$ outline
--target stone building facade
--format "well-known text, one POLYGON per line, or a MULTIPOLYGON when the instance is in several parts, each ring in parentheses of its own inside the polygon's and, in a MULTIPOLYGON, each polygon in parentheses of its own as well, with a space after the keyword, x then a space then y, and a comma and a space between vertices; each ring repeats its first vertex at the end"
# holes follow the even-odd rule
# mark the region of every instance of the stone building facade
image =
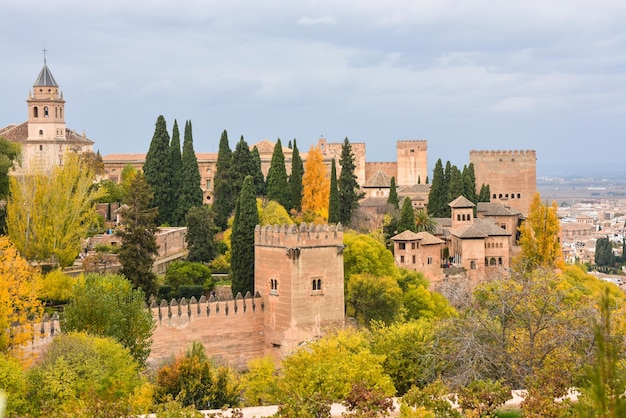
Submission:
POLYGON ((33 85, 33 90, 29 92, 27 103, 28 120, 19 124, 12 124, 0 129, 0 136, 12 142, 19 143, 21 150, 21 165, 15 165, 14 175, 20 175, 36 172, 48 172, 54 167, 62 164, 64 156, 69 152, 80 152, 92 151, 94 142, 85 136, 67 128, 65 122, 65 101, 57 83, 45 61, 44 65, 33 85))

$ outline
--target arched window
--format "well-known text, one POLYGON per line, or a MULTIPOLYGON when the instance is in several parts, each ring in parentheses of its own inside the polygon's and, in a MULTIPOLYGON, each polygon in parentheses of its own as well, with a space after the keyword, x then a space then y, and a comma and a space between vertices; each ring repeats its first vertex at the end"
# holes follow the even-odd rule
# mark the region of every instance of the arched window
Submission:
POLYGON ((39 135, 42 136, 43 136, 43 130, 39 130, 39 135))
POLYGON ((49 115, 49 109, 46 105, 44 108, 44 116, 46 119, 49 115))
POLYGON ((508 200, 509 195, 507 194, 505 194, 505 198, 507 198, 508 200))
POLYGON ((317 289, 320 290, 321 290, 321 284, 322 286, 321 279, 318 279, 317 282, 317 289))
POLYGON ((497 196, 494 192, 493 197, 494 200, 495 198, 496 200, 497 196))
POLYGON ((457 214, 457 221, 460 221, 461 220, 460 215, 461 214, 457 214))
POLYGON ((502 265, 503 263, 502 257, 499 257, 498 260, 498 265, 502 265))
POLYGON ((502 199, 503 195, 501 194, 499 194, 498 198, 499 196, 499 199, 502 199))
POLYGON ((492 257, 490 260, 490 266, 496 266, 496 259, 492 257))
POLYGON ((33 116, 34 118, 38 118, 38 107, 34 107, 33 110, 33 116))
POLYGON ((476 261, 472 260, 471 262, 470 260, 470 268, 471 270, 475 270, 476 268, 476 261))
POLYGON ((521 199, 521 195, 519 192, 517 195, 518 200, 520 197, 521 199))
POLYGON ((314 280, 312 280, 312 290, 315 291, 317 290, 317 282, 314 278, 314 280))
POLYGON ((485 258, 485 266, 488 266, 489 264, 488 258, 486 256, 485 258))
POLYGON ((511 193, 511 198, 514 199, 515 198, 515 194, 513 193, 511 193))

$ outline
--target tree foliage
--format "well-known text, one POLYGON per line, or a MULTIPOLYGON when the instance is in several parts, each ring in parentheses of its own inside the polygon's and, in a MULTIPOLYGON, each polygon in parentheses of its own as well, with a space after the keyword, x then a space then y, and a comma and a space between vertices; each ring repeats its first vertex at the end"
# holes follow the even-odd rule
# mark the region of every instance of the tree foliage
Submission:
POLYGON ((444 182, 444 173, 441 159, 438 159, 433 170, 433 176, 428 199, 428 211, 431 216, 436 217, 445 217, 447 202, 445 201, 447 197, 447 189, 444 182))
POLYGON ((335 159, 333 159, 331 165, 330 187, 329 196, 329 209, 328 222, 335 224, 340 222, 339 192, 338 187, 336 171, 336 166, 335 159))
POLYGON ((181 194, 181 188, 183 184, 182 171, 182 161, 180 135, 177 121, 175 118, 173 127, 170 145, 170 153, 171 177, 170 181, 172 213, 170 220, 170 225, 175 226, 181 225, 184 219, 184 214, 179 213, 178 210, 179 202, 181 194))
POLYGON ((339 202, 340 222, 345 225, 348 225, 354 212, 358 206, 358 200, 363 196, 359 191, 360 187, 357 181, 357 177, 355 173, 356 166, 355 159, 350 142, 346 136, 342 145, 342 149, 339 164, 341 167, 341 172, 338 180, 339 196, 339 202))
POLYGON ((127 207, 123 207, 120 211, 121 218, 121 227, 116 233, 123 239, 118 255, 122 266, 121 273, 130 280, 135 288, 141 288, 147 296, 156 294, 156 277, 152 270, 154 259, 158 252, 158 246, 154 235, 157 230, 155 219, 157 215, 156 208, 150 207, 152 195, 150 188, 146 181, 145 176, 139 172, 134 178, 130 186, 126 201, 127 207))
POLYGON ((400 214, 400 218, 397 224, 397 234, 408 230, 416 233, 415 213, 410 198, 406 197, 403 201, 402 208, 400 214))
POLYGON ((155 125, 155 129, 145 161, 143 166, 143 170, 147 184, 151 186, 152 194, 151 207, 157 208, 158 213, 156 220, 158 225, 167 224, 171 224, 176 203, 174 193, 172 189, 172 171, 170 141, 165 119, 161 114, 155 125))
POLYGON ((255 167, 253 175, 254 182, 256 189, 257 196, 264 196, 267 194, 266 189, 266 184, 262 170, 262 164, 260 156, 258 149, 255 144, 251 152, 255 167))
MULTIPOLYGON (((232 165, 231 169, 232 185, 233 194, 237 197, 240 195, 244 181, 247 176, 252 176, 254 185, 254 175, 256 171, 256 164, 251 153, 248 145, 243 136, 239 140, 232 155, 232 165)), ((256 185, 255 187, 255 195, 256 193, 256 185)))
POLYGON ((193 206, 188 210, 185 220, 187 227, 186 239, 188 252, 187 260, 193 262, 200 262, 209 263, 217 256, 217 246, 214 239, 215 232, 214 215, 212 211, 206 206, 193 206))
POLYGON ((14 162, 18 160, 20 156, 20 147, 18 143, 14 143, 9 141, 4 138, 0 137, 0 200, 4 200, 7 196, 9 192, 9 174, 14 164, 14 162))
POLYGON ((177 216, 180 224, 184 224, 188 226, 186 218, 191 208, 201 207, 203 203, 203 192, 201 186, 201 177, 199 171, 197 159, 193 145, 192 122, 188 120, 185 125, 181 167, 181 181, 180 192, 177 204, 177 216))
POLYGON ((391 178, 390 186, 389 197, 388 195, 387 203, 393 206, 394 208, 399 209, 399 198, 397 192, 396 182, 395 177, 391 178))
POLYGON ((294 137, 292 151, 292 157, 291 174, 289 178, 290 202, 290 207, 285 209, 295 209, 298 213, 301 209, 302 204, 303 184, 304 165, 297 146, 296 140, 294 137))
POLYGON ((98 223, 98 216, 94 207, 96 201, 107 192, 92 187, 94 175, 87 165, 82 163, 77 155, 72 153, 65 156, 63 166, 56 166, 49 175, 34 173, 17 178, 11 178, 10 195, 7 206, 7 229, 12 242, 24 257, 29 260, 58 262, 63 268, 72 264, 80 252, 80 239, 86 236, 89 229, 98 223))
POLYGON ((151 337, 155 326, 151 313, 144 308, 145 294, 139 289, 134 289, 129 281, 124 276, 111 274, 106 275, 90 274, 85 279, 84 285, 75 288, 73 297, 64 310, 64 316, 62 328, 64 332, 84 332, 101 337, 111 337, 127 349, 139 365, 143 365, 149 354, 152 341, 151 337))
POLYGON ((475 174, 474 164, 470 163, 468 166, 464 166, 462 173, 463 185, 463 195, 469 200, 475 204, 479 201, 478 198, 475 174))
POLYGON ((347 283, 346 296, 347 314, 356 319, 358 323, 366 326, 370 325, 371 321, 381 321, 388 324, 399 318, 402 305, 402 292, 395 278, 388 276, 375 276, 371 274, 365 273, 352 275, 347 283))
POLYGON ((615 257, 611 243, 607 237, 597 238, 595 249, 594 261, 597 266, 607 266, 614 267, 615 263, 615 257))
POLYGON ((358 234, 351 232, 344 232, 344 272, 347 282, 354 274, 367 273, 379 276, 390 276, 395 277, 398 273, 392 253, 379 241, 370 235, 364 234, 358 234))
POLYGON ((197 262, 183 261, 174 261, 168 268, 165 275, 165 284, 169 285, 177 289, 181 286, 186 286, 193 285, 204 286, 207 290, 211 290, 214 285, 214 280, 212 277, 211 270, 206 265, 197 262))
POLYGON ((229 145, 227 131, 224 130, 220 139, 215 173, 214 178, 213 209, 216 215, 216 225, 223 230, 226 230, 228 219, 234 207, 237 196, 234 193, 232 186, 233 181, 231 169, 232 165, 232 152, 229 145))
POLYGON ((254 249, 254 234, 256 225, 260 223, 256 203, 255 188, 252 177, 248 176, 244 181, 242 190, 236 204, 235 215, 232 228, 231 247, 232 291, 235 296, 240 292, 243 296, 249 291, 254 293, 254 270, 255 266, 254 249))
POLYGON ((257 208, 259 219, 259 225, 290 225, 294 223, 284 207, 281 206, 278 202, 257 198, 257 208))
POLYGON ((282 206, 287 209, 291 208, 291 202, 290 189, 285 164, 285 160, 280 139, 277 139, 273 152, 270 166, 267 177, 267 195, 268 199, 276 201, 282 206))
POLYGON ((328 209, 330 188, 330 184, 326 168, 323 162, 323 157, 318 147, 310 147, 305 164, 305 169, 303 177, 303 187, 302 208, 303 212, 311 212, 324 219, 328 219, 328 209))
POLYGON ((0 353, 10 353, 19 354, 22 345, 31 339, 34 334, 34 329, 28 323, 34 318, 41 318, 43 309, 40 301, 37 297, 41 288, 41 277, 29 265, 26 260, 22 258, 6 236, 0 236, 0 353))

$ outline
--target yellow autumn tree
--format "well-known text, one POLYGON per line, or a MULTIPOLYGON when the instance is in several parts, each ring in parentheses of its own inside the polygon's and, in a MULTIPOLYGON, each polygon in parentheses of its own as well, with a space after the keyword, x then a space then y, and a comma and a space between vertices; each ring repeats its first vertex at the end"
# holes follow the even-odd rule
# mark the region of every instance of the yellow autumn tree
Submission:
POLYGON ((327 168, 324 164, 322 155, 318 147, 311 147, 307 155, 304 170, 304 174, 302 180, 303 186, 302 209, 303 213, 312 212, 326 220, 328 219, 329 200, 330 188, 330 181, 327 168))
POLYGON ((37 296, 40 289, 41 281, 39 274, 30 267, 26 260, 22 258, 6 236, 0 236, 0 353, 15 353, 21 346, 32 338, 34 330, 33 320, 41 317, 42 311, 42 306, 37 296))
POLYGON ((527 218, 519 228, 520 234, 520 238, 519 243, 522 250, 516 259, 515 263, 518 268, 526 270, 532 270, 536 268, 550 269, 563 267, 563 260, 560 240, 559 239, 560 225, 557 213, 557 206, 555 201, 549 206, 541 201, 540 194, 537 192, 534 196, 529 209, 529 213, 527 218))
POLYGON ((40 261, 57 261, 62 268, 71 265, 80 251, 80 238, 84 237, 89 229, 98 223, 98 216, 94 209, 95 201, 107 194, 106 190, 93 188, 94 174, 90 165, 81 160, 77 154, 67 154, 64 159, 64 164, 54 168, 50 174, 33 173, 20 177, 11 177, 10 194, 7 205, 7 228, 10 239, 21 254, 29 260, 40 261))

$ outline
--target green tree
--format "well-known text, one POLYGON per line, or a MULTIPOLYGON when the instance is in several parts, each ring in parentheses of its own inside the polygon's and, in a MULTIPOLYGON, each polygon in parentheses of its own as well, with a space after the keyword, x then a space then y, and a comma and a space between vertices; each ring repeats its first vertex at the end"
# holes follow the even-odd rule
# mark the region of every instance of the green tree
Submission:
POLYGON ((253 160, 255 165, 255 169, 253 175, 254 182, 256 187, 257 196, 266 196, 266 186, 264 176, 262 170, 262 164, 260 156, 258 149, 255 144, 251 152, 253 160))
POLYGON ((212 409, 226 407, 235 407, 239 405, 240 386, 238 376, 229 368, 222 366, 216 366, 205 353, 203 345, 199 342, 193 342, 192 346, 184 356, 178 357, 170 364, 166 364, 157 371, 156 382, 156 398, 162 402, 170 398, 176 399, 184 406, 192 406, 198 409, 212 409))
POLYGON ((252 177, 248 176, 244 181, 243 187, 236 204, 235 213, 232 230, 231 247, 232 292, 234 296, 240 293, 244 296, 248 291, 254 294, 254 269, 255 265, 254 250, 254 233, 256 225, 259 224, 259 220, 256 202, 255 189, 252 177))
POLYGON ((121 180, 120 187, 122 189, 123 195, 122 201, 124 201, 126 195, 130 187, 132 180, 139 170, 138 170, 131 164, 126 164, 122 170, 120 177, 121 180))
POLYGON ((99 217, 94 208, 95 202, 105 194, 106 190, 93 188, 94 175, 89 166, 81 162, 77 154, 72 153, 65 156, 63 166, 56 166, 49 175, 35 174, 11 178, 10 195, 7 205, 7 229, 12 242, 23 256, 29 260, 58 262, 63 268, 72 265, 80 251, 80 239, 85 237, 90 229, 98 223, 99 217))
POLYGON ((172 166, 171 159, 170 140, 165 119, 161 114, 155 125, 155 129, 148 153, 147 152, 143 168, 146 181, 150 186, 153 194, 150 206, 157 208, 158 212, 156 220, 158 225, 167 224, 171 224, 173 219, 173 214, 175 207, 174 193, 172 189, 172 166))
POLYGON ((345 225, 349 225, 353 212, 358 208, 358 201, 362 196, 355 172, 356 166, 351 145, 347 137, 346 137, 342 146, 341 156, 339 162, 341 168, 341 172, 338 181, 339 194, 340 222, 345 225))
POLYGON ((25 416, 27 403, 27 388, 25 378, 25 371, 20 363, 15 359, 0 353, 0 416, 15 416, 25 416))
POLYGON ((283 207, 277 202, 257 198, 257 208, 259 219, 259 225, 290 225, 294 223, 284 207, 283 207))
POLYGON ((186 217, 187 233, 185 239, 186 239, 188 252, 187 261, 208 263, 214 259, 217 254, 217 246, 214 239, 215 232, 214 215, 208 207, 204 206, 195 206, 190 208, 186 217))
POLYGON ((108 179, 103 179, 94 184, 94 188, 98 189, 98 190, 102 189, 104 192, 102 197, 98 199, 98 203, 108 203, 121 202, 124 197, 124 191, 119 185, 112 181, 108 179))
POLYGON ((242 386, 244 389, 243 397, 245 406, 273 405, 277 403, 278 393, 278 389, 277 385, 278 381, 276 367, 274 361, 271 357, 263 357, 261 358, 255 358, 249 361, 247 365, 247 371, 242 380, 242 386))
POLYGON ((177 290, 181 286, 188 286, 193 285, 200 286, 204 286, 206 290, 212 290, 214 283, 210 269, 206 265, 197 262, 181 261, 175 261, 167 269, 165 277, 165 284, 172 286, 177 290))
POLYGON ((464 166, 462 173, 463 183, 463 195, 468 199, 476 205, 478 201, 478 197, 476 185, 475 172, 474 164, 471 162, 468 166, 464 166))
POLYGON ((120 212, 121 218, 121 227, 116 233, 121 236, 122 242, 118 255, 122 267, 121 273, 130 280, 135 288, 141 288, 147 296, 156 294, 156 276, 152 270, 154 261, 153 257, 157 255, 158 251, 155 235, 157 228, 155 221, 157 214, 156 208, 150 207, 152 193, 143 173, 138 173, 134 178, 130 186, 126 201, 127 207, 122 208, 120 212))
POLYGON ((232 152, 229 145, 227 131, 224 130, 220 139, 218 154, 214 178, 213 209, 216 215, 215 221, 217 226, 224 230, 227 228, 228 219, 234 208, 235 202, 237 197, 234 193, 232 185, 233 181, 232 173, 231 169, 232 165, 232 152))
POLYGON ((201 186, 201 179, 196 155, 194 150, 193 143, 192 125, 189 119, 185 125, 182 157, 181 166, 181 183, 177 209, 177 214, 180 224, 186 224, 186 217, 191 208, 197 207, 201 207, 203 203, 203 192, 201 186))
POLYGON ((436 231, 437 225, 436 221, 431 217, 426 209, 422 209, 415 212, 415 220, 416 228, 415 232, 427 232, 434 235, 436 231))
POLYGON ((392 253, 385 247, 385 245, 370 235, 362 234, 358 234, 351 232, 344 232, 344 270, 346 279, 348 282, 353 274, 367 273, 378 276, 387 276, 396 277, 398 273, 392 253))
POLYGON ((615 263, 615 257, 612 246, 608 238, 609 237, 597 238, 595 249, 595 257, 594 261, 597 266, 607 266, 614 267, 615 263))
POLYGON ((8 196, 9 190, 9 171, 12 170, 14 162, 18 160, 20 155, 20 145, 9 141, 4 138, 0 137, 0 200, 4 200, 8 196))
POLYGON ((399 209, 399 198, 397 192, 395 177, 392 177, 391 179, 389 197, 388 195, 387 203, 393 205, 394 208, 399 209))
MULTIPOLYGON (((464 182, 462 174, 458 168, 454 164, 450 168, 450 177, 448 189, 447 202, 445 203, 450 203, 451 202, 458 197, 463 195, 464 191, 464 182)), ((451 215, 451 211, 450 207, 446 204, 448 211, 447 217, 451 215)))
POLYGON ((329 199, 329 209, 328 222, 336 224, 336 223, 340 222, 339 192, 338 187, 337 180, 335 159, 333 158, 331 168, 330 186, 329 199))
POLYGON ((294 209, 299 212, 301 211, 301 207, 303 190, 303 185, 302 181, 304 173, 304 164, 302 159, 300 156, 295 137, 293 141, 291 174, 289 178, 290 200, 290 207, 285 209, 294 209))
POLYGON ((399 221, 397 225, 397 232, 400 233, 408 230, 416 233, 415 213, 410 198, 406 197, 403 201, 402 208, 400 213, 400 217, 399 221))
POLYGON ((270 166, 267 177, 267 195, 268 199, 276 201, 287 209, 291 208, 290 199, 290 190, 286 170, 284 156, 280 139, 277 139, 273 152, 270 166))
POLYGON ((84 285, 75 288, 74 295, 64 310, 64 315, 62 328, 64 332, 84 332, 101 337, 111 337, 127 349, 139 365, 143 365, 149 356, 152 339, 152 335, 155 325, 150 311, 144 309, 145 295, 142 290, 133 288, 131 283, 124 276, 112 274, 104 275, 90 274, 85 277, 84 285))
POLYGON ((181 194, 181 188, 183 184, 182 171, 182 162, 180 134, 177 121, 175 118, 170 145, 171 181, 170 189, 171 187, 172 212, 170 224, 173 226, 178 226, 182 224, 184 220, 184 214, 180 214, 178 211, 179 202, 181 194))
POLYGON ((111 417, 128 416, 147 413, 150 398, 139 400, 137 394, 149 388, 141 378, 139 365, 122 345, 111 338, 96 337, 85 333, 64 333, 54 338, 36 365, 27 374, 28 397, 31 408, 29 417, 59 417, 63 416, 82 417, 111 417))
POLYGON ((359 324, 369 326, 372 320, 376 320, 381 321, 387 324, 392 322, 398 318, 402 304, 402 292, 397 282, 393 277, 387 276, 375 276, 371 274, 366 273, 362 274, 352 274, 347 284, 346 293, 346 298, 347 314, 355 318, 359 324))
POLYGON ((482 183, 481 188, 479 193, 478 200, 480 202, 490 202, 491 194, 489 185, 483 184, 482 183))
MULTIPOLYGON (((232 165, 231 170, 233 182, 232 186, 234 195, 239 196, 243 185, 244 179, 248 176, 252 176, 254 182, 254 177, 256 165, 248 145, 243 136, 242 135, 235 148, 235 150, 232 155, 232 165)), ((256 185, 255 187, 255 195, 256 193, 256 185)))
POLYGON ((445 201, 447 197, 447 189, 444 182, 444 173, 441 159, 438 159, 435 165, 433 173, 433 177, 428 199, 428 211, 431 216, 438 218, 445 217, 447 202, 445 201))

